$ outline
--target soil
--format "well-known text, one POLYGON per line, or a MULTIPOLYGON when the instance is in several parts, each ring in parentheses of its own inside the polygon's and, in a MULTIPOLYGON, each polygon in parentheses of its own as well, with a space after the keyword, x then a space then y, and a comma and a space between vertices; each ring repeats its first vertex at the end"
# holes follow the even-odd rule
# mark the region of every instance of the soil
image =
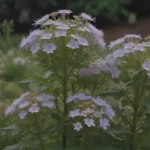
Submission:
POLYGON ((126 34, 139 34, 143 37, 148 36, 146 35, 150 35, 150 17, 145 17, 147 18, 143 18, 136 21, 136 23, 132 24, 130 24, 126 22, 120 23, 120 24, 116 26, 110 27, 103 29, 105 34, 105 41, 108 42, 114 40, 123 36, 126 34))

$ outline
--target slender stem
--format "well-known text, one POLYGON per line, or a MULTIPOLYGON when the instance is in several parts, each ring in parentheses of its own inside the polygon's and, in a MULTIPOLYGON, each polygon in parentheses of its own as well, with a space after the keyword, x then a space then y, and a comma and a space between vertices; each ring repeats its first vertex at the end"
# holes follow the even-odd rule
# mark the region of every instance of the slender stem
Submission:
POLYGON ((130 146, 130 150, 136 150, 136 146, 135 148, 136 144, 136 133, 137 129, 138 115, 138 100, 137 96, 135 96, 133 110, 133 116, 131 129, 131 133, 130 146))
POLYGON ((68 80, 67 75, 67 66, 64 66, 64 73, 63 88, 63 93, 64 107, 63 123, 63 127, 62 140, 62 147, 65 148, 67 147, 67 141, 66 130, 65 121, 68 111, 66 100, 67 98, 67 84, 68 80))
POLYGON ((44 144, 42 138, 39 128, 37 117, 37 115, 35 113, 34 116, 35 126, 38 138, 40 142, 41 150, 45 150, 44 144))

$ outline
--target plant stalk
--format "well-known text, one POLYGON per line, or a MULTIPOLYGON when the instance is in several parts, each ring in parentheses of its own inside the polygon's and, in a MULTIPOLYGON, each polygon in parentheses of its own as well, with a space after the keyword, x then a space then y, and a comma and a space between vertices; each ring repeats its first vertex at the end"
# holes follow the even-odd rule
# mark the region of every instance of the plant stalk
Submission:
POLYGON ((63 121, 63 125, 62 140, 62 148, 66 148, 67 146, 67 139, 66 130, 65 121, 68 111, 66 100, 67 98, 67 84, 68 80, 67 73, 67 66, 64 66, 64 71, 63 69, 64 74, 63 89, 63 98, 64 102, 63 100, 64 104, 64 108, 63 121))
POLYGON ((37 116, 35 113, 34 116, 35 126, 38 138, 40 143, 41 149, 41 150, 45 150, 45 148, 42 138, 39 127, 38 123, 37 116))

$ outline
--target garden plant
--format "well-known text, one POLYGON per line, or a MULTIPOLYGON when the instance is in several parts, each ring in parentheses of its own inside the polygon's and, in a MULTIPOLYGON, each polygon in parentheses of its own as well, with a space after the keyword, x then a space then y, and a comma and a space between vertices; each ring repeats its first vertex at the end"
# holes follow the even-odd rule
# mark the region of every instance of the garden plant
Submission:
MULTIPOLYGON (((105 43, 103 31, 98 29, 94 26, 95 19, 86 13, 82 13, 78 16, 74 15, 71 10, 58 10, 60 11, 47 14, 34 22, 35 30, 31 31, 27 37, 23 38, 20 44, 21 51, 28 54, 29 63, 34 62, 30 71, 31 74, 37 72, 38 75, 26 80, 18 81, 22 86, 24 92, 19 92, 22 94, 5 109, 5 116, 13 124, 5 128, 1 128, 2 131, 11 130, 16 139, 12 145, 7 146, 2 150, 94 150, 149 150, 150 146, 149 142, 150 136, 150 110, 150 93, 149 95, 150 85, 149 79, 150 75, 150 37, 143 38, 139 35, 130 34, 109 43, 105 43), (23 83, 30 86, 24 88, 23 83)), ((16 59, 21 63, 20 59, 16 59)))

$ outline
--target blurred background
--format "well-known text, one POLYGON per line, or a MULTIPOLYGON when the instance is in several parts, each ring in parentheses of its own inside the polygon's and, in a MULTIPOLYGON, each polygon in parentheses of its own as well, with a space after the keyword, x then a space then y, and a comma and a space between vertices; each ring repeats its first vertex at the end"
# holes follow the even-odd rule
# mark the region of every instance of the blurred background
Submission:
POLYGON ((144 36, 150 33, 150 0, 94 0, 0 0, 0 22, 2 23, 5 19, 9 21, 13 19, 14 27, 14 33, 22 34, 23 33, 28 33, 32 29, 32 25, 33 21, 46 14, 61 9, 70 9, 76 14, 83 12, 89 13, 96 18, 96 27, 101 28, 105 31, 105 37, 107 41, 112 40, 129 33, 141 34, 144 36))

